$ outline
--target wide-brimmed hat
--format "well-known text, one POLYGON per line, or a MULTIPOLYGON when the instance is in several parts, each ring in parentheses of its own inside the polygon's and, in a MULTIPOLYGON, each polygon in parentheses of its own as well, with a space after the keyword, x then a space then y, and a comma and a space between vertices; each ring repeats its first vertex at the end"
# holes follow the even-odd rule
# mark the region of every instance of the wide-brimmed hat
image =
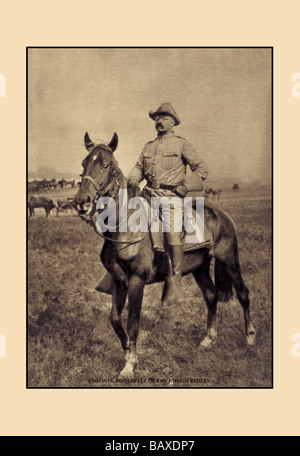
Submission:
POLYGON ((175 125, 179 125, 180 124, 180 120, 179 117, 175 111, 173 107, 170 103, 162 103, 160 107, 155 111, 150 111, 149 114, 150 118, 154 120, 157 115, 164 115, 162 114, 168 115, 173 117, 175 121, 175 125))

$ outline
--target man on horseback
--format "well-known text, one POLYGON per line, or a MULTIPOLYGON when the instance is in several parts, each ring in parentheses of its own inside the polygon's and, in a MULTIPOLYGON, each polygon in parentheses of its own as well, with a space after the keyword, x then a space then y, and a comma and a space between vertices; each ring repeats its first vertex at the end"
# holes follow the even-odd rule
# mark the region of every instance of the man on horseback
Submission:
MULTIPOLYGON (((191 191, 203 191, 203 182, 207 176, 208 172, 206 164, 198 155, 197 151, 187 140, 174 134, 173 127, 180 124, 180 120, 171 103, 164 103, 155 111, 149 111, 149 117, 154 120, 157 133, 157 137, 145 145, 138 161, 128 176, 128 188, 132 195, 138 194, 139 183, 146 178, 147 183, 143 192, 145 196, 161 199, 166 196, 168 200, 177 197, 184 198, 191 191), (186 180, 186 165, 188 164, 193 174, 186 180)), ((183 251, 181 239, 182 233, 175 230, 176 207, 169 205, 170 215, 167 232, 165 232, 165 239, 167 243, 172 269, 170 276, 177 300, 181 294, 181 262, 183 251)), ((164 213, 164 207, 162 203, 162 213, 164 213)), ((174 300, 174 294, 169 300, 174 300)))

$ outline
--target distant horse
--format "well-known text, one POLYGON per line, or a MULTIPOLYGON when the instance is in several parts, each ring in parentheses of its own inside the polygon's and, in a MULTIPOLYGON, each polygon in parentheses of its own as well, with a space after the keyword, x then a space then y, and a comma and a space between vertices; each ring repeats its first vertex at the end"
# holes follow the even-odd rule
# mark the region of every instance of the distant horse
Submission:
POLYGON ((50 189, 56 189, 56 188, 58 184, 55 178, 54 178, 50 180, 49 179, 48 184, 50 189))
POLYGON ((62 188, 66 188, 65 187, 67 181, 64 179, 62 179, 58 181, 58 185, 62 188))
POLYGON ((220 197, 220 196, 222 192, 222 189, 221 188, 217 190, 212 189, 212 199, 215 200, 216 196, 219 201, 220 197))
POLYGON ((222 188, 217 189, 219 190, 214 191, 214 198, 216 196, 219 201, 220 197, 220 196, 222 192, 222 188))
POLYGON ((232 188, 233 191, 235 192, 239 190, 239 185, 236 183, 235 183, 232 188))
POLYGON ((75 179, 71 180, 61 179, 62 180, 58 181, 58 185, 62 188, 67 188, 67 186, 70 186, 70 188, 74 188, 75 186, 75 179))
POLYGON ((208 197, 211 195, 211 197, 214 201, 216 196, 219 201, 220 197, 220 196, 222 192, 222 188, 217 189, 219 190, 215 190, 211 187, 206 187, 205 190, 205 196, 208 197))
POLYGON ((205 189, 205 197, 207 197, 208 199, 209 195, 211 195, 213 191, 214 190, 210 187, 206 186, 205 189))
POLYGON ((36 180, 29 182, 28 183, 28 192, 31 193, 37 192, 39 191, 46 190, 50 191, 51 188, 56 188, 57 183, 55 179, 49 180, 48 180, 44 178, 43 180, 36 180))
POLYGON ((37 208, 44 208, 46 213, 46 218, 48 218, 52 209, 56 208, 56 206, 52 200, 46 197, 37 197, 31 196, 28 202, 29 215, 30 219, 33 215, 35 218, 35 213, 34 209, 37 208))
MULTIPOLYGON (((121 232, 118 225, 116 232, 108 231, 100 234, 96 229, 97 213, 97 202, 100 197, 110 196, 115 202, 117 221, 120 213, 118 190, 123 189, 128 195, 128 202, 133 195, 127 187, 125 178, 113 154, 117 146, 118 138, 115 133, 109 145, 94 144, 86 132, 85 145, 89 155, 82 162, 83 170, 81 185, 75 196, 78 212, 82 219, 91 224, 104 239, 104 243, 100 257, 103 264, 108 272, 107 277, 111 279, 112 308, 110 315, 110 321, 121 343, 125 357, 125 366, 120 374, 120 378, 132 378, 137 364, 137 356, 136 347, 144 288, 148 284, 165 281, 169 271, 166 253, 154 251, 150 232, 142 233, 135 233, 131 231, 121 232), (128 308, 127 331, 123 328, 121 316, 128 295, 128 308)), ((218 300, 227 301, 232 297, 234 288, 244 312, 246 339, 248 345, 255 345, 255 330, 250 320, 250 304, 247 288, 242 278, 239 260, 237 236, 234 223, 227 214, 206 201, 204 213, 205 221, 205 236, 212 240, 210 247, 199 244, 199 249, 184 253, 182 261, 182 276, 192 273, 203 294, 208 309, 207 324, 207 333, 200 345, 205 349, 214 345, 217 336, 216 313, 218 300), (210 277, 210 264, 213 257, 215 258, 215 285, 210 277)), ((132 214, 132 209, 127 208, 127 214, 132 214)))
POLYGON ((71 180, 65 182, 65 187, 70 186, 70 188, 75 188, 75 179, 71 180))
POLYGON ((57 206, 56 204, 57 210, 57 217, 59 212, 66 212, 70 210, 71 210, 71 214, 73 215, 73 210, 77 211, 76 210, 76 203, 75 198, 66 198, 68 199, 58 200, 57 202, 57 206))
POLYGON ((27 185, 28 193, 34 193, 38 191, 39 190, 39 186, 36 180, 30 182, 29 181, 27 185))

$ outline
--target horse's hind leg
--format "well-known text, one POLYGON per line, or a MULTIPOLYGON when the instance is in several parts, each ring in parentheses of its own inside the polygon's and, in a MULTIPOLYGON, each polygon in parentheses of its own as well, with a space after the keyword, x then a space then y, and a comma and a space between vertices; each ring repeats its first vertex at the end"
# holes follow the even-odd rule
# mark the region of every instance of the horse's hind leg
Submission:
POLYGON ((207 307, 207 333, 205 337, 201 343, 200 342, 200 347, 205 348, 209 348, 215 344, 217 336, 217 326, 216 319, 217 307, 217 303, 218 297, 216 288, 211 278, 209 269, 211 259, 207 258, 203 264, 199 268, 193 272, 194 277, 203 294, 207 307))
POLYGON ((256 337, 256 332, 252 324, 250 316, 250 308, 249 291, 244 282, 242 277, 239 263, 237 263, 232 267, 228 267, 228 271, 232 279, 234 288, 236 292, 239 301, 243 309, 244 313, 246 340, 248 345, 251 346, 255 345, 256 337))
POLYGON ((134 371, 138 361, 137 357, 136 346, 137 339, 139 331, 139 325, 141 309, 142 304, 144 287, 145 283, 141 278, 134 274, 129 281, 128 292, 128 296, 129 300, 128 305, 128 314, 127 333, 129 337, 129 355, 126 364, 124 368, 120 374, 120 378, 124 378, 131 379, 134 375, 134 371))
POLYGON ((223 291, 225 290, 225 301, 229 299, 232 295, 232 291, 230 294, 228 289, 232 290, 232 286, 234 287, 238 299, 243 309, 244 313, 246 340, 248 345, 255 345, 256 332, 252 324, 250 316, 250 308, 249 291, 244 282, 241 273, 237 252, 235 252, 232 256, 228 255, 227 259, 223 254, 223 262, 216 256, 216 272, 215 276, 217 287, 223 291))

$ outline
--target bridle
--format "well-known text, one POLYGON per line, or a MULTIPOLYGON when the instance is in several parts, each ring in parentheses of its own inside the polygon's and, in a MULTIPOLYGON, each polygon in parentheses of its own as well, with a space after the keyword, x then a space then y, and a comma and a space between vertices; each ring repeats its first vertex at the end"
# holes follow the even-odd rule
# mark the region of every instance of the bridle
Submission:
POLYGON ((93 203, 97 197, 99 198, 103 196, 110 190, 113 185, 113 182, 111 182, 104 188, 98 184, 95 180, 95 179, 90 176, 86 175, 85 174, 82 178, 82 182, 83 180, 87 180, 91 182, 95 189, 94 198, 93 203))
MULTIPOLYGON (((111 242, 118 244, 123 244, 130 245, 139 242, 145 238, 148 234, 148 231, 142 236, 129 241, 123 241, 112 239, 108 237, 103 235, 100 231, 96 229, 96 222, 98 215, 95 209, 96 205, 96 201, 100 198, 105 196, 111 189, 114 184, 113 180, 105 187, 99 185, 94 178, 88 175, 83 175, 81 183, 82 181, 87 180, 91 182, 94 187, 95 191, 93 197, 92 203, 94 206, 94 210, 89 214, 89 218, 83 215, 80 215, 81 219, 82 219, 93 227, 98 235, 104 239, 111 242)), ((114 228, 119 228, 123 223, 127 222, 128 218, 125 219, 114 228)))

